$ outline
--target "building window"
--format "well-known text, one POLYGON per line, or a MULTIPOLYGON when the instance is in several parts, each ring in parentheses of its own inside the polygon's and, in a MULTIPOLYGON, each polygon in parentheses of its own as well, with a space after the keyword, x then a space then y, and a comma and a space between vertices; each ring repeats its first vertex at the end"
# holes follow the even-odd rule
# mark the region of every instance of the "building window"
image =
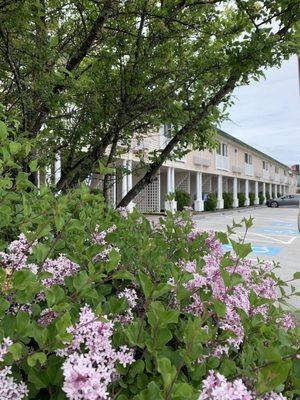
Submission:
POLYGON ((268 171, 269 167, 268 163, 269 162, 263 161, 263 169, 267 171, 268 171))
POLYGON ((217 154, 221 155, 225 157, 229 156, 228 155, 228 149, 227 144, 223 143, 220 143, 219 141, 217 148, 217 154))
POLYGON ((251 165, 252 165, 252 155, 251 155, 247 153, 245 153, 245 163, 251 165))
POLYGON ((279 169, 276 165, 275 167, 275 173, 278 174, 279 173, 279 169))
POLYGON ((171 124, 164 124, 164 129, 163 133, 165 137, 171 139, 172 135, 172 129, 171 124))

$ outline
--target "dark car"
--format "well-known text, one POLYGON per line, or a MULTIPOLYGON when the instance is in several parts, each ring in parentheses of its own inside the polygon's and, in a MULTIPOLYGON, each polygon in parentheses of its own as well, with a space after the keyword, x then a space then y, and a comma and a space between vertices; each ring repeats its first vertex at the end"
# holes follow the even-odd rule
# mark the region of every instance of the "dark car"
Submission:
POLYGON ((267 200, 266 205, 269 207, 275 208, 281 206, 299 206, 300 200, 300 194, 297 194, 293 195, 285 195, 278 198, 271 199, 267 200))

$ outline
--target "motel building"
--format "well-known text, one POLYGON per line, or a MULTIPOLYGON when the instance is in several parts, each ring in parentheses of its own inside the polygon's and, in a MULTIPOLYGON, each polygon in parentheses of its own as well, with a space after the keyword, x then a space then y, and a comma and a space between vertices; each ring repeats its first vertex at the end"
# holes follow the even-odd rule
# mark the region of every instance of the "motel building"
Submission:
MULTIPOLYGON (((217 209, 224 209, 223 192, 230 192, 233 197, 233 207, 239 207, 238 193, 244 193, 246 199, 245 206, 250 206, 249 194, 255 195, 254 205, 259 204, 259 194, 263 195, 266 201, 267 194, 274 198, 278 195, 295 194, 297 186, 296 176, 290 168, 280 162, 226 133, 218 130, 217 138, 219 145, 217 149, 212 151, 206 150, 201 151, 193 150, 182 158, 175 161, 167 161, 160 169, 153 182, 138 194, 128 207, 130 209, 135 208, 142 212, 159 212, 168 210, 172 212, 176 210, 177 205, 175 200, 168 200, 171 196, 167 196, 178 190, 186 192, 190 195, 192 208, 199 212, 204 211, 204 203, 209 193, 214 193, 217 198, 217 209)), ((154 132, 138 142, 133 141, 131 151, 116 164, 115 173, 112 177, 110 195, 112 205, 116 206, 119 202, 141 177, 145 172, 140 161, 140 154, 144 156, 144 162, 147 162, 147 153, 153 149, 164 148, 170 137, 170 125, 162 125, 158 131, 154 132), (122 171, 126 170, 126 176, 122 171)), ((94 188, 101 188, 101 177, 92 173, 89 184, 94 188)))

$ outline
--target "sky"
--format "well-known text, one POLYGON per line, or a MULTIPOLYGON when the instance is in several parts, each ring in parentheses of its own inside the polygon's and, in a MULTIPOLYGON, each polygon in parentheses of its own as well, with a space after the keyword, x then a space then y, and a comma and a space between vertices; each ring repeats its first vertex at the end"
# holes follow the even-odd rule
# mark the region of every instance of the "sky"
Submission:
POLYGON ((295 56, 284 62, 280 68, 271 68, 264 71, 265 75, 265 79, 261 78, 259 82, 252 81, 248 86, 242 86, 234 91, 234 97, 235 104, 231 107, 229 116, 230 120, 223 123, 221 127, 224 131, 230 134, 287 165, 300 164, 300 99, 298 73, 298 64, 297 57, 295 56))

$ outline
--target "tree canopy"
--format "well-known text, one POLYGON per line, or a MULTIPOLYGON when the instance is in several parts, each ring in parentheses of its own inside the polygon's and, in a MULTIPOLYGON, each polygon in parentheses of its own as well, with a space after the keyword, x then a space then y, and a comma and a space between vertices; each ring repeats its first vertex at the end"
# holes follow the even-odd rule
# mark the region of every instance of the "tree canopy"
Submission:
POLYGON ((150 182, 164 161, 177 151, 184 151, 189 146, 201 149, 211 144, 211 129, 223 116, 235 86, 249 83, 250 79, 259 77, 264 67, 279 66, 282 60, 298 50, 294 38, 295 25, 299 18, 299 3, 293 0, 235 1, 160 0, 33 0, 15 1, 0 1, 0 101, 4 106, 6 113, 12 114, 20 120, 19 134, 35 142, 35 150, 28 155, 28 163, 37 157, 40 168, 53 160, 58 151, 62 156, 62 176, 57 185, 59 189, 67 188, 86 178, 100 161, 104 164, 112 164, 120 154, 120 144, 123 152, 129 149, 133 136, 140 138, 162 123, 171 123, 173 127, 171 140, 164 149, 152 153, 145 174, 122 201, 120 205, 125 205, 146 185, 150 182))

